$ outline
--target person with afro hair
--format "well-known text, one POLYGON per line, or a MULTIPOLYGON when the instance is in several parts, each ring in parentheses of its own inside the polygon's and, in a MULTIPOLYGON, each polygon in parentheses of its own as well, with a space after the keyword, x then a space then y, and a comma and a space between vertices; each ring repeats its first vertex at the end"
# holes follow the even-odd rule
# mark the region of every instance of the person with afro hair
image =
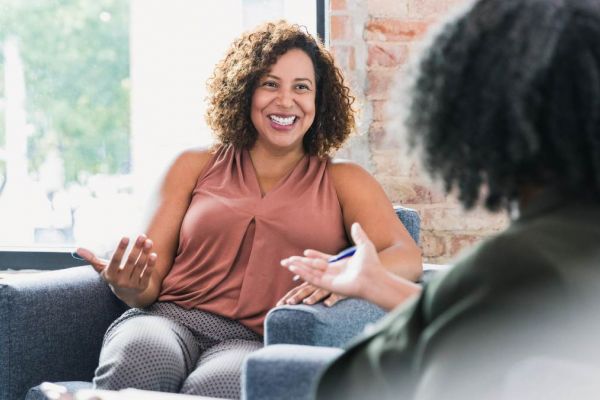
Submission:
POLYGON ((466 399, 597 398, 600 388, 597 378, 600 368, 598 305, 600 301, 600 2, 593 0, 478 0, 442 26, 423 53, 414 79, 406 122, 412 144, 421 150, 425 168, 444 183, 447 191, 456 193, 467 210, 482 204, 490 211, 508 211, 512 220, 507 230, 479 244, 407 302, 402 292, 403 278, 387 273, 365 231, 356 223, 351 230, 358 251, 342 265, 328 264, 315 257, 291 257, 281 263, 307 281, 337 293, 365 298, 393 311, 327 367, 317 386, 317 399, 466 399))

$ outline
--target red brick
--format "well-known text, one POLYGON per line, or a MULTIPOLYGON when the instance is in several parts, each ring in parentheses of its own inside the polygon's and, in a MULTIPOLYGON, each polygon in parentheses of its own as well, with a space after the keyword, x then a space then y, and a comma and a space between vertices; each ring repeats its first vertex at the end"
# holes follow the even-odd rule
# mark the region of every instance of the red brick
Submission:
POLYGON ((400 174, 397 175, 383 176, 378 175, 377 178, 381 183, 392 202, 396 202, 400 204, 437 204, 445 201, 445 196, 444 196, 430 187, 414 181, 399 178, 400 174))
MULTIPOLYGON (((368 11, 369 15, 375 16, 394 17, 401 17, 405 18, 410 15, 411 5, 411 0, 404 0, 400 1, 396 0, 368 0, 368 11)), ((440 0, 433 0, 436 1, 442 1, 440 0)))
POLYGON ((374 121, 384 121, 388 119, 388 102, 379 100, 374 100, 376 101, 372 101, 372 117, 374 121))
POLYGON ((370 67, 376 66, 387 67, 394 67, 405 64, 408 58, 409 50, 408 46, 405 44, 400 44, 378 43, 377 44, 371 43, 368 47, 368 56, 367 65, 370 67))
POLYGON ((351 19, 347 16, 339 16, 335 15, 331 17, 331 40, 352 40, 351 24, 350 26, 351 19))
POLYGON ((431 21, 417 20, 404 20, 392 18, 373 18, 368 21, 365 30, 365 36, 366 40, 389 41, 403 41, 408 42, 420 39, 431 25, 431 21))
POLYGON ((389 134, 387 129, 385 125, 380 122, 373 122, 369 128, 369 141, 371 145, 373 150, 396 148, 400 148, 401 144, 397 135, 389 134))
POLYGON ((450 204, 442 208, 425 209, 421 215, 423 227, 437 231, 466 231, 477 232, 483 234, 496 232, 505 228, 507 224, 507 218, 503 213, 491 214, 481 210, 477 210, 469 212, 464 211, 458 203, 450 204))
POLYGON ((395 71, 383 70, 369 70, 367 78, 368 82, 367 83, 366 95, 368 99, 373 100, 383 100, 389 98, 389 90, 394 84, 395 75, 395 71))
POLYGON ((347 72, 353 71, 356 69, 355 54, 354 46, 338 45, 331 46, 331 50, 334 56, 336 64, 338 67, 347 72))
POLYGON ((330 9, 333 11, 347 10, 347 4, 346 0, 331 0, 330 3, 330 9))
POLYGON ((420 244, 422 251, 422 256, 425 258, 445 256, 446 250, 445 239, 441 236, 437 235, 430 231, 422 231, 420 237, 420 244))
MULTIPOLYGON (((411 159, 403 154, 404 152, 402 148, 376 148, 375 146, 371 146, 372 161, 374 166, 377 179, 381 179, 385 176, 390 177, 391 186, 401 178, 414 178, 414 172, 415 162, 411 159)), ((396 197, 393 201, 399 201, 396 197)))
POLYGON ((409 9, 409 15, 414 18, 440 17, 444 18, 448 13, 459 7, 460 7, 468 2, 468 0, 410 0, 408 5, 409 9))
POLYGON ((436 203, 441 203, 445 202, 446 198, 444 193, 431 185, 415 184, 414 185, 416 196, 415 200, 410 203, 427 203, 431 204, 436 203))
POLYGON ((447 250, 447 255, 450 257, 456 257, 460 253, 464 252, 471 248, 477 243, 481 242, 485 237, 477 235, 467 234, 456 234, 448 237, 447 250))
MULTIPOLYGON (((415 181, 414 179, 407 179, 401 177, 410 177, 411 171, 403 171, 399 169, 397 172, 395 170, 393 175, 383 176, 378 175, 377 179, 381 182, 392 201, 407 205, 422 204, 435 204, 442 203, 446 200, 443 195, 431 188, 415 181)), ((423 228, 429 228, 429 226, 423 223, 423 228)), ((399 150, 395 153, 400 154, 399 150)))

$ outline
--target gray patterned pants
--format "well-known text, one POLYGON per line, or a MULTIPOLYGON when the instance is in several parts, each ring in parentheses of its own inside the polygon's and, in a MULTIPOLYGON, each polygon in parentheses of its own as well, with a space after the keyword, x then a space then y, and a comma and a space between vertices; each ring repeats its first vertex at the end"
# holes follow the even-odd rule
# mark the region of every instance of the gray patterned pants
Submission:
POLYGON ((105 335, 99 363, 93 382, 95 388, 101 389, 116 390, 131 387, 139 389, 200 395, 232 399, 238 399, 241 395, 241 366, 246 355, 262 347, 262 337, 253 331, 236 321, 196 309, 187 310, 172 303, 157 303, 146 309, 129 309, 110 326, 105 335))

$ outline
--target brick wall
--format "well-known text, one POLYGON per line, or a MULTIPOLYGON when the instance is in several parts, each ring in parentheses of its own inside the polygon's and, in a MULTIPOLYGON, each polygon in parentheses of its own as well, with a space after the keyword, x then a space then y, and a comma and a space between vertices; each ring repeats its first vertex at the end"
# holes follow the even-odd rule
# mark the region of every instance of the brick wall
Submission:
POLYGON ((439 19, 458 7, 467 0, 330 0, 330 46, 340 67, 344 70, 357 98, 357 107, 360 111, 358 134, 337 156, 354 159, 372 172, 384 188, 392 202, 417 209, 422 217, 421 245, 426 262, 443 263, 449 261, 464 248, 504 228, 508 219, 503 215, 491 215, 481 210, 465 213, 452 195, 447 196, 421 171, 415 155, 409 155, 399 113, 402 92, 398 88, 402 83, 422 41, 428 31, 439 19))

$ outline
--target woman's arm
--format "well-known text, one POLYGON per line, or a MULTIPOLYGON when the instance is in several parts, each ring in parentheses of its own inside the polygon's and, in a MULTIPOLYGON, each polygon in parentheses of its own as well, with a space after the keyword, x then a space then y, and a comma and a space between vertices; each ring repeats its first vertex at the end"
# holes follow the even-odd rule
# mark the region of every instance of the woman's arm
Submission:
POLYGON ((162 282, 172 266, 178 246, 181 223, 191 201, 191 196, 199 175, 212 155, 206 150, 188 150, 177 157, 167 171, 150 206, 150 216, 147 223, 146 234, 138 237, 130 253, 126 255, 127 238, 122 239, 110 262, 102 261, 87 249, 78 249, 78 253, 92 264, 110 286, 115 295, 131 307, 145 307, 155 302, 160 292, 162 282))
POLYGON ((391 272, 408 280, 415 281, 419 278, 422 272, 421 251, 395 213, 392 205, 380 184, 365 170, 357 164, 347 161, 333 161, 330 165, 330 171, 342 209, 345 227, 349 237, 352 224, 358 222, 364 230, 373 243, 383 266, 391 272))

